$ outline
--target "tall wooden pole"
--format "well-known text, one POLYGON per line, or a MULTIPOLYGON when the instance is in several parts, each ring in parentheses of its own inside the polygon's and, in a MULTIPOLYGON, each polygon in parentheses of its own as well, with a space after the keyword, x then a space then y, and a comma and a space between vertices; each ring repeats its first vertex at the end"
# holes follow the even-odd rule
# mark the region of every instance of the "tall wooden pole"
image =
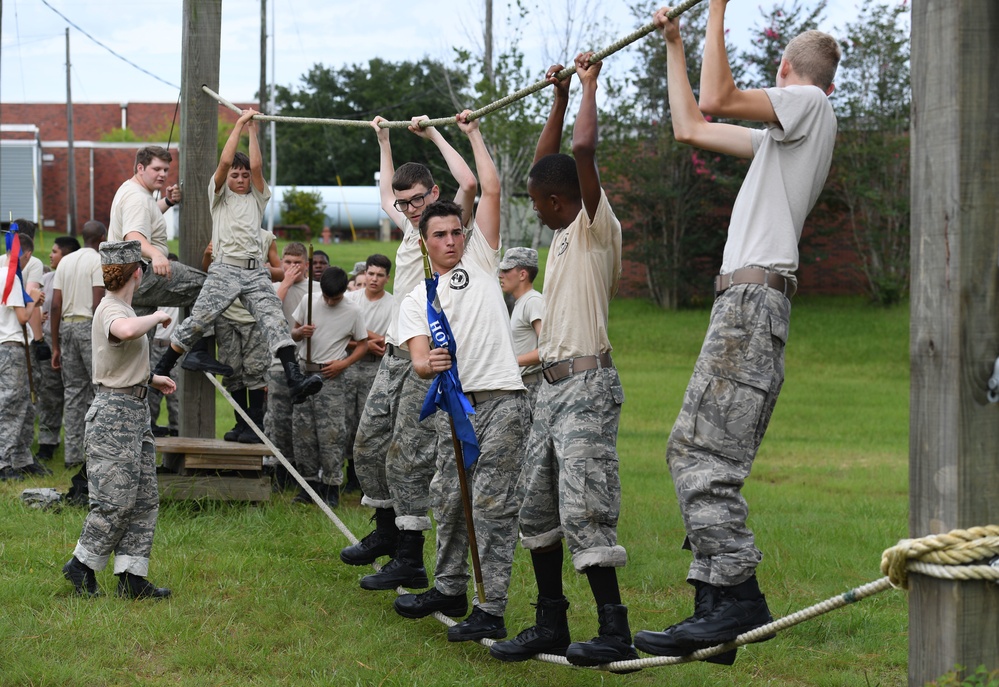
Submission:
POLYGON ((65 31, 66 45, 66 82, 67 106, 67 234, 76 236, 78 225, 76 195, 76 172, 74 143, 73 110, 71 87, 70 33, 68 26, 65 31))
MULTIPOLYGON (((217 165, 218 148, 218 103, 200 90, 203 84, 217 91, 219 81, 221 18, 221 0, 184 0, 183 10, 182 57, 182 90, 180 124, 180 179, 183 195, 179 225, 181 262, 200 268, 204 248, 210 240, 212 224, 208 199, 208 182, 217 165)), ((215 437, 214 388, 200 372, 181 371, 181 435, 189 437, 215 437)))
MULTIPOLYGON (((999 405, 986 402, 987 382, 999 351, 999 120, 999 88, 995 86, 994 66, 999 63, 999 5, 992 0, 914 0, 912 16, 912 215, 910 499, 910 534, 915 537, 999 521, 999 405)), ((909 602, 909 685, 920 686, 961 665, 973 670, 982 663, 990 669, 999 668, 999 586, 988 582, 953 582, 912 574, 909 602)))

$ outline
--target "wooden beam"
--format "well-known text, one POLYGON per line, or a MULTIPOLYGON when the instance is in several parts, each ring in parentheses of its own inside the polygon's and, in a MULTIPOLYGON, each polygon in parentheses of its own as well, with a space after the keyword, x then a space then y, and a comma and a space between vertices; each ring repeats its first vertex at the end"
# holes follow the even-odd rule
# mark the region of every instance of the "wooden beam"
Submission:
MULTIPOLYGON (((180 258, 182 262, 200 269, 203 252, 211 237, 212 225, 207 193, 209 179, 217 166, 218 104, 201 90, 203 84, 217 91, 219 86, 221 15, 221 0, 183 0, 182 66, 182 92, 180 116, 180 176, 183 194, 180 219, 180 258)), ((202 373, 181 370, 180 381, 181 406, 180 433, 188 437, 215 437, 214 389, 202 373)))
MULTIPOLYGON (((912 214, 910 500, 910 531, 912 538, 999 521, 999 405, 987 402, 987 382, 999 351, 999 230, 999 91, 993 70, 999 62, 999 4, 992 0, 914 0, 912 16, 912 214)), ((960 665, 972 670, 983 664, 991 670, 999 667, 999 585, 982 581, 958 583, 912 574, 909 604, 909 685, 921 686, 960 665)))

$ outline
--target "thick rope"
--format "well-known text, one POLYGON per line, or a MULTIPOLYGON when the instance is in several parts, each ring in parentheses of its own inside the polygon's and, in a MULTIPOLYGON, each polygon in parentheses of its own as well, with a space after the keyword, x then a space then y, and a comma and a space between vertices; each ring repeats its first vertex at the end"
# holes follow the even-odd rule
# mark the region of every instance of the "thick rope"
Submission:
MULTIPOLYGON (((468 121, 472 121, 509 105, 547 87, 552 85, 552 80, 544 79, 474 111, 468 116, 468 121)), ((370 127, 370 121, 305 117, 297 117, 259 114, 252 117, 256 120, 305 124, 319 124, 335 126, 362 127, 370 127)), ((651 33, 658 28, 651 22, 647 24, 592 55, 590 59, 591 63, 598 62, 651 33)), ((674 19, 703 0, 686 0, 669 11, 668 18, 674 19)), ((240 108, 224 98, 206 85, 202 85, 202 90, 223 105, 237 113, 241 112, 240 108)), ((457 123, 456 116, 422 120, 418 124, 424 128, 457 123)), ((412 125, 412 121, 385 121, 378 124, 382 128, 407 128, 412 125)), ((575 65, 563 69, 554 76, 560 81, 576 73, 575 65)))
MULTIPOLYGON (((989 525, 911 540, 904 540, 883 552, 881 568, 887 576, 828 599, 740 635, 731 642, 699 650, 683 657, 652 657, 610 663, 593 668, 613 672, 628 672, 643 668, 699 661, 744 645, 768 639, 774 634, 891 588, 907 588, 907 571, 952 580, 984 579, 999 582, 999 568, 988 565, 966 565, 970 561, 991 559, 999 555, 999 526, 989 525)), ((328 506, 308 484, 213 375, 205 372, 206 376, 240 416, 350 542, 355 545, 358 540, 328 506)), ((542 662, 573 667, 563 655, 537 654, 532 659, 542 662)), ((432 616, 449 628, 459 622, 438 612, 432 616)), ((482 639, 478 642, 488 648, 498 640, 482 639)), ((400 587, 395 590, 399 595, 411 593, 400 587)))

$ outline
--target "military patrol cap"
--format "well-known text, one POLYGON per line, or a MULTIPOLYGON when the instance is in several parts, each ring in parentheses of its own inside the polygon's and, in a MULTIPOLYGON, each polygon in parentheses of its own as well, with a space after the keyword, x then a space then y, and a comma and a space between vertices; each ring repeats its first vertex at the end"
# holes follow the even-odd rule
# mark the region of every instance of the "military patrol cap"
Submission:
POLYGON ((498 269, 503 271, 512 269, 517 267, 524 268, 538 268, 538 252, 533 249, 525 247, 511 247, 506 252, 502 260, 498 265, 498 269))
POLYGON ((354 266, 352 274, 356 276, 357 275, 362 273, 366 271, 367 267, 367 262, 356 262, 354 266))
POLYGON ((102 242, 99 247, 99 251, 102 265, 127 264, 139 262, 142 260, 140 241, 135 240, 130 240, 119 242, 102 242))

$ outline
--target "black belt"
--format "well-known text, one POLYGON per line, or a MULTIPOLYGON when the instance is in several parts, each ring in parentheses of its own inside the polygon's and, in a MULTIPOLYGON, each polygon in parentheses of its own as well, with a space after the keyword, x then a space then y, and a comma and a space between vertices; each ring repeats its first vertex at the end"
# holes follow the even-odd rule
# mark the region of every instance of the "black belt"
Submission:
POLYGON ((148 389, 147 385, 138 385, 116 388, 108 387, 102 384, 98 384, 97 387, 98 392, 126 395, 132 396, 139 399, 144 399, 147 397, 148 389))
POLYGON ((227 265, 239 267, 243 269, 255 269, 262 266, 262 262, 257 259, 237 259, 224 256, 219 258, 219 262, 227 265))
POLYGON ((554 384, 579 372, 600 368, 614 367, 609 351, 598 355, 582 356, 544 364, 542 373, 546 381, 550 384, 554 384))
POLYGON ((465 392, 465 395, 468 399, 473 407, 492 399, 507 395, 519 393, 518 391, 512 390, 494 390, 490 391, 465 392))
POLYGON ((411 360, 411 356, 409 351, 401 349, 399 347, 389 343, 386 348, 389 355, 398 358, 406 360, 411 360))
POLYGON ((732 286, 740 284, 750 284, 765 285, 780 292, 789 299, 796 293, 796 286, 794 282, 786 277, 776 272, 757 267, 744 267, 727 274, 720 274, 715 279, 715 289, 716 297, 732 286))

